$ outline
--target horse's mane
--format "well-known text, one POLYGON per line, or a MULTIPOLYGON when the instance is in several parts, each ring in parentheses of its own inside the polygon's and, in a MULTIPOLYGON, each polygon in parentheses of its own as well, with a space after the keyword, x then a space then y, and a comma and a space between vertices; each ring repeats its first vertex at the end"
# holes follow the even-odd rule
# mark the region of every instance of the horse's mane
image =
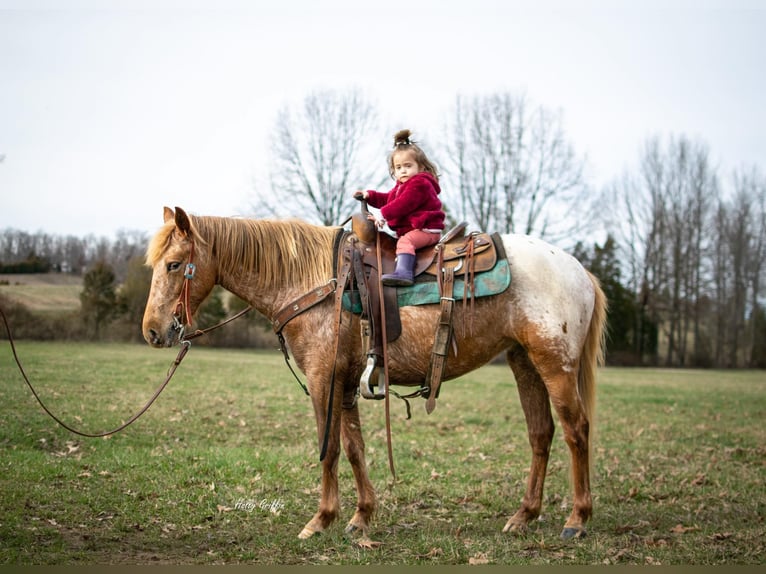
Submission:
MULTIPOLYGON (((231 271, 257 271, 257 280, 260 284, 275 287, 286 285, 312 288, 334 276, 332 265, 332 246, 339 228, 318 226, 298 220, 262 220, 189 215, 194 238, 203 244, 217 258, 220 269, 231 271)), ((172 221, 162 227, 151 241, 147 251, 147 264, 154 266, 166 249, 175 226, 172 221)))

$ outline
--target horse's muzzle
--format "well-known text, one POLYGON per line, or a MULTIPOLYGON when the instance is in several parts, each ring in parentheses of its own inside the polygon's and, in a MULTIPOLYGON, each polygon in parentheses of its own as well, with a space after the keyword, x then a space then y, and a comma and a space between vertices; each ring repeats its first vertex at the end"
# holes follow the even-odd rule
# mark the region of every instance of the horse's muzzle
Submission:
POLYGON ((173 322, 168 328, 164 336, 163 336, 154 329, 150 328, 145 332, 144 337, 145 339, 151 346, 159 348, 166 347, 170 348, 177 344, 182 340, 185 328, 175 315, 173 318, 173 322))

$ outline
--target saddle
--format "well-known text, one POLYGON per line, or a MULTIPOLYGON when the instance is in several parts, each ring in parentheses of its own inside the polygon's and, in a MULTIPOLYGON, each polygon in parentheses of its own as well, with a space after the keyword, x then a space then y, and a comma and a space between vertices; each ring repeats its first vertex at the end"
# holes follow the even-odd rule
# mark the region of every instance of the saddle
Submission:
MULTIPOLYGON (((361 307, 361 332, 364 352, 367 357, 367 364, 360 381, 360 393, 367 399, 382 399, 386 396, 383 369, 385 344, 396 340, 401 335, 401 323, 397 298, 397 287, 380 286, 379 276, 394 271, 396 240, 387 234, 378 232, 374 223, 367 218, 366 206, 363 201, 361 213, 352 215, 352 230, 343 237, 337 255, 337 268, 348 270, 349 282, 346 289, 356 307, 361 307), (385 308, 385 317, 381 316, 381 297, 385 308), (383 320, 385 324, 386 342, 383 341, 383 320)), ((474 298, 473 283, 475 274, 493 269, 498 260, 498 250, 491 236, 485 233, 465 233, 467 224, 463 222, 451 229, 433 246, 417 251, 414 273, 416 283, 434 281, 438 284, 441 310, 436 332, 429 369, 425 380, 413 395, 427 398, 426 409, 429 414, 434 408, 452 337, 452 313, 455 301, 453 292, 455 277, 461 276, 464 284, 463 301, 474 298)))

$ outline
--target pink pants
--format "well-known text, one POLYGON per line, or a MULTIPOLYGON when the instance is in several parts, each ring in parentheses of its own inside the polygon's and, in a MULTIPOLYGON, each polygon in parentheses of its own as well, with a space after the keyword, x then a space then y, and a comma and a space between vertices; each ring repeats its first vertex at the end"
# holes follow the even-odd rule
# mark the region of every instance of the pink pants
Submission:
POLYGON ((442 235, 438 232, 432 232, 415 229, 405 234, 397 240, 396 251, 397 255, 404 253, 415 255, 416 250, 425 247, 433 245, 437 243, 442 235))

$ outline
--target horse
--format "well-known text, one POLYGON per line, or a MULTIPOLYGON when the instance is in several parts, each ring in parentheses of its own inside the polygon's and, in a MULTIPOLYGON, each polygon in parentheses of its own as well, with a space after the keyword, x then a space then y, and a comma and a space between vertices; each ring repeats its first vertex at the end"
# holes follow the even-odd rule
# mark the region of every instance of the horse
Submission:
MULTIPOLYGON (((541 512, 544 484, 554 429, 551 405, 557 414, 570 452, 573 506, 560 535, 564 539, 584 537, 592 509, 590 482, 591 451, 589 437, 593 427, 597 369, 603 364, 607 302, 598 280, 571 255, 539 238, 508 233, 501 236, 513 280, 502 294, 476 299, 472 311, 473 330, 454 330, 457 353, 449 356, 443 374, 445 382, 481 367, 503 352, 513 373, 527 425, 532 457, 525 493, 520 506, 503 527, 503 532, 522 533, 541 512)), ((147 247, 146 263, 154 270, 142 325, 144 339, 153 347, 171 347, 183 341, 184 328, 215 285, 219 285, 246 301, 266 317, 273 318, 279 310, 319 286, 330 284, 336 277, 333 252, 342 227, 318 226, 299 220, 272 220, 190 215, 181 208, 164 208, 164 222, 147 247)), ((358 317, 327 298, 286 323, 283 334, 298 368, 303 372, 315 415, 319 444, 325 454, 321 462, 321 494, 318 509, 298 535, 304 539, 326 530, 339 514, 338 463, 342 447, 353 471, 357 495, 355 512, 346 527, 347 534, 367 535, 376 507, 376 496, 368 474, 358 404, 354 399, 365 364, 358 317)), ((401 307, 401 336, 389 344, 386 358, 390 385, 421 385, 427 372, 439 314, 439 304, 401 307)), ((465 311, 456 305, 455 318, 458 323, 465 311)))

